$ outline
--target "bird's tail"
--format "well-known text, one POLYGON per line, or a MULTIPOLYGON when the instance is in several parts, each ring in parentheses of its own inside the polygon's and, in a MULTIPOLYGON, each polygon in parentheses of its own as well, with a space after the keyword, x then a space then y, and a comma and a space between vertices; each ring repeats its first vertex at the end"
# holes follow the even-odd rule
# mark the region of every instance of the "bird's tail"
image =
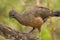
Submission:
POLYGON ((53 10, 53 14, 51 15, 58 17, 60 16, 60 10, 53 10))

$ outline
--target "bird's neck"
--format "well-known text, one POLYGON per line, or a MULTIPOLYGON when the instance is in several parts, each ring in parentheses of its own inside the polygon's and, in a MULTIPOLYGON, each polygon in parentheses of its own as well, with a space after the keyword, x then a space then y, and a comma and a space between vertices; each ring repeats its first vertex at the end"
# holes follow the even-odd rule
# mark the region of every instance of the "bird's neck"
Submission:
POLYGON ((23 21, 22 19, 23 19, 21 14, 17 13, 14 15, 14 17, 19 23, 23 21))

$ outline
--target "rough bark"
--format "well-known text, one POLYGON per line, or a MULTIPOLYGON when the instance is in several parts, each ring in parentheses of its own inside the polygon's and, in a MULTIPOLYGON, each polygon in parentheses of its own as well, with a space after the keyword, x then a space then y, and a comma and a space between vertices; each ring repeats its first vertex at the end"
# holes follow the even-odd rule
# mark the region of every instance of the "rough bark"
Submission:
POLYGON ((7 39, 14 40, 40 40, 40 39, 34 36, 32 35, 34 34, 28 33, 22 33, 10 28, 2 24, 0 24, 0 35, 1 35, 7 39))

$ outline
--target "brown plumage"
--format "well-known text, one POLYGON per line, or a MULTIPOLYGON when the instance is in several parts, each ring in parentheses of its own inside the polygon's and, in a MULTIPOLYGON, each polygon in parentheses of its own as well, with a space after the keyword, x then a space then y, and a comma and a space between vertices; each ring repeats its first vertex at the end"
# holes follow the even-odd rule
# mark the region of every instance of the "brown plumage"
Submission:
POLYGON ((34 27, 33 28, 32 32, 36 27, 39 31, 40 33, 41 30, 41 25, 46 21, 49 16, 54 16, 56 14, 53 13, 52 15, 52 11, 47 8, 35 6, 35 7, 28 8, 25 10, 20 14, 13 10, 12 9, 9 13, 9 16, 14 18, 19 21, 22 25, 34 27))

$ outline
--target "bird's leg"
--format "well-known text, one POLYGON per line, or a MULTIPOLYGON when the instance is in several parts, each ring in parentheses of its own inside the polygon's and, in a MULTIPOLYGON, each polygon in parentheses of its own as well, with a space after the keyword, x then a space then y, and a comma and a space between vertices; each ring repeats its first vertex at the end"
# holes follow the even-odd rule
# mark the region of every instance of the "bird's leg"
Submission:
POLYGON ((38 31, 41 32, 41 28, 39 26, 38 31))
POLYGON ((30 32, 30 33, 34 31, 33 30, 36 28, 33 28, 30 32))

